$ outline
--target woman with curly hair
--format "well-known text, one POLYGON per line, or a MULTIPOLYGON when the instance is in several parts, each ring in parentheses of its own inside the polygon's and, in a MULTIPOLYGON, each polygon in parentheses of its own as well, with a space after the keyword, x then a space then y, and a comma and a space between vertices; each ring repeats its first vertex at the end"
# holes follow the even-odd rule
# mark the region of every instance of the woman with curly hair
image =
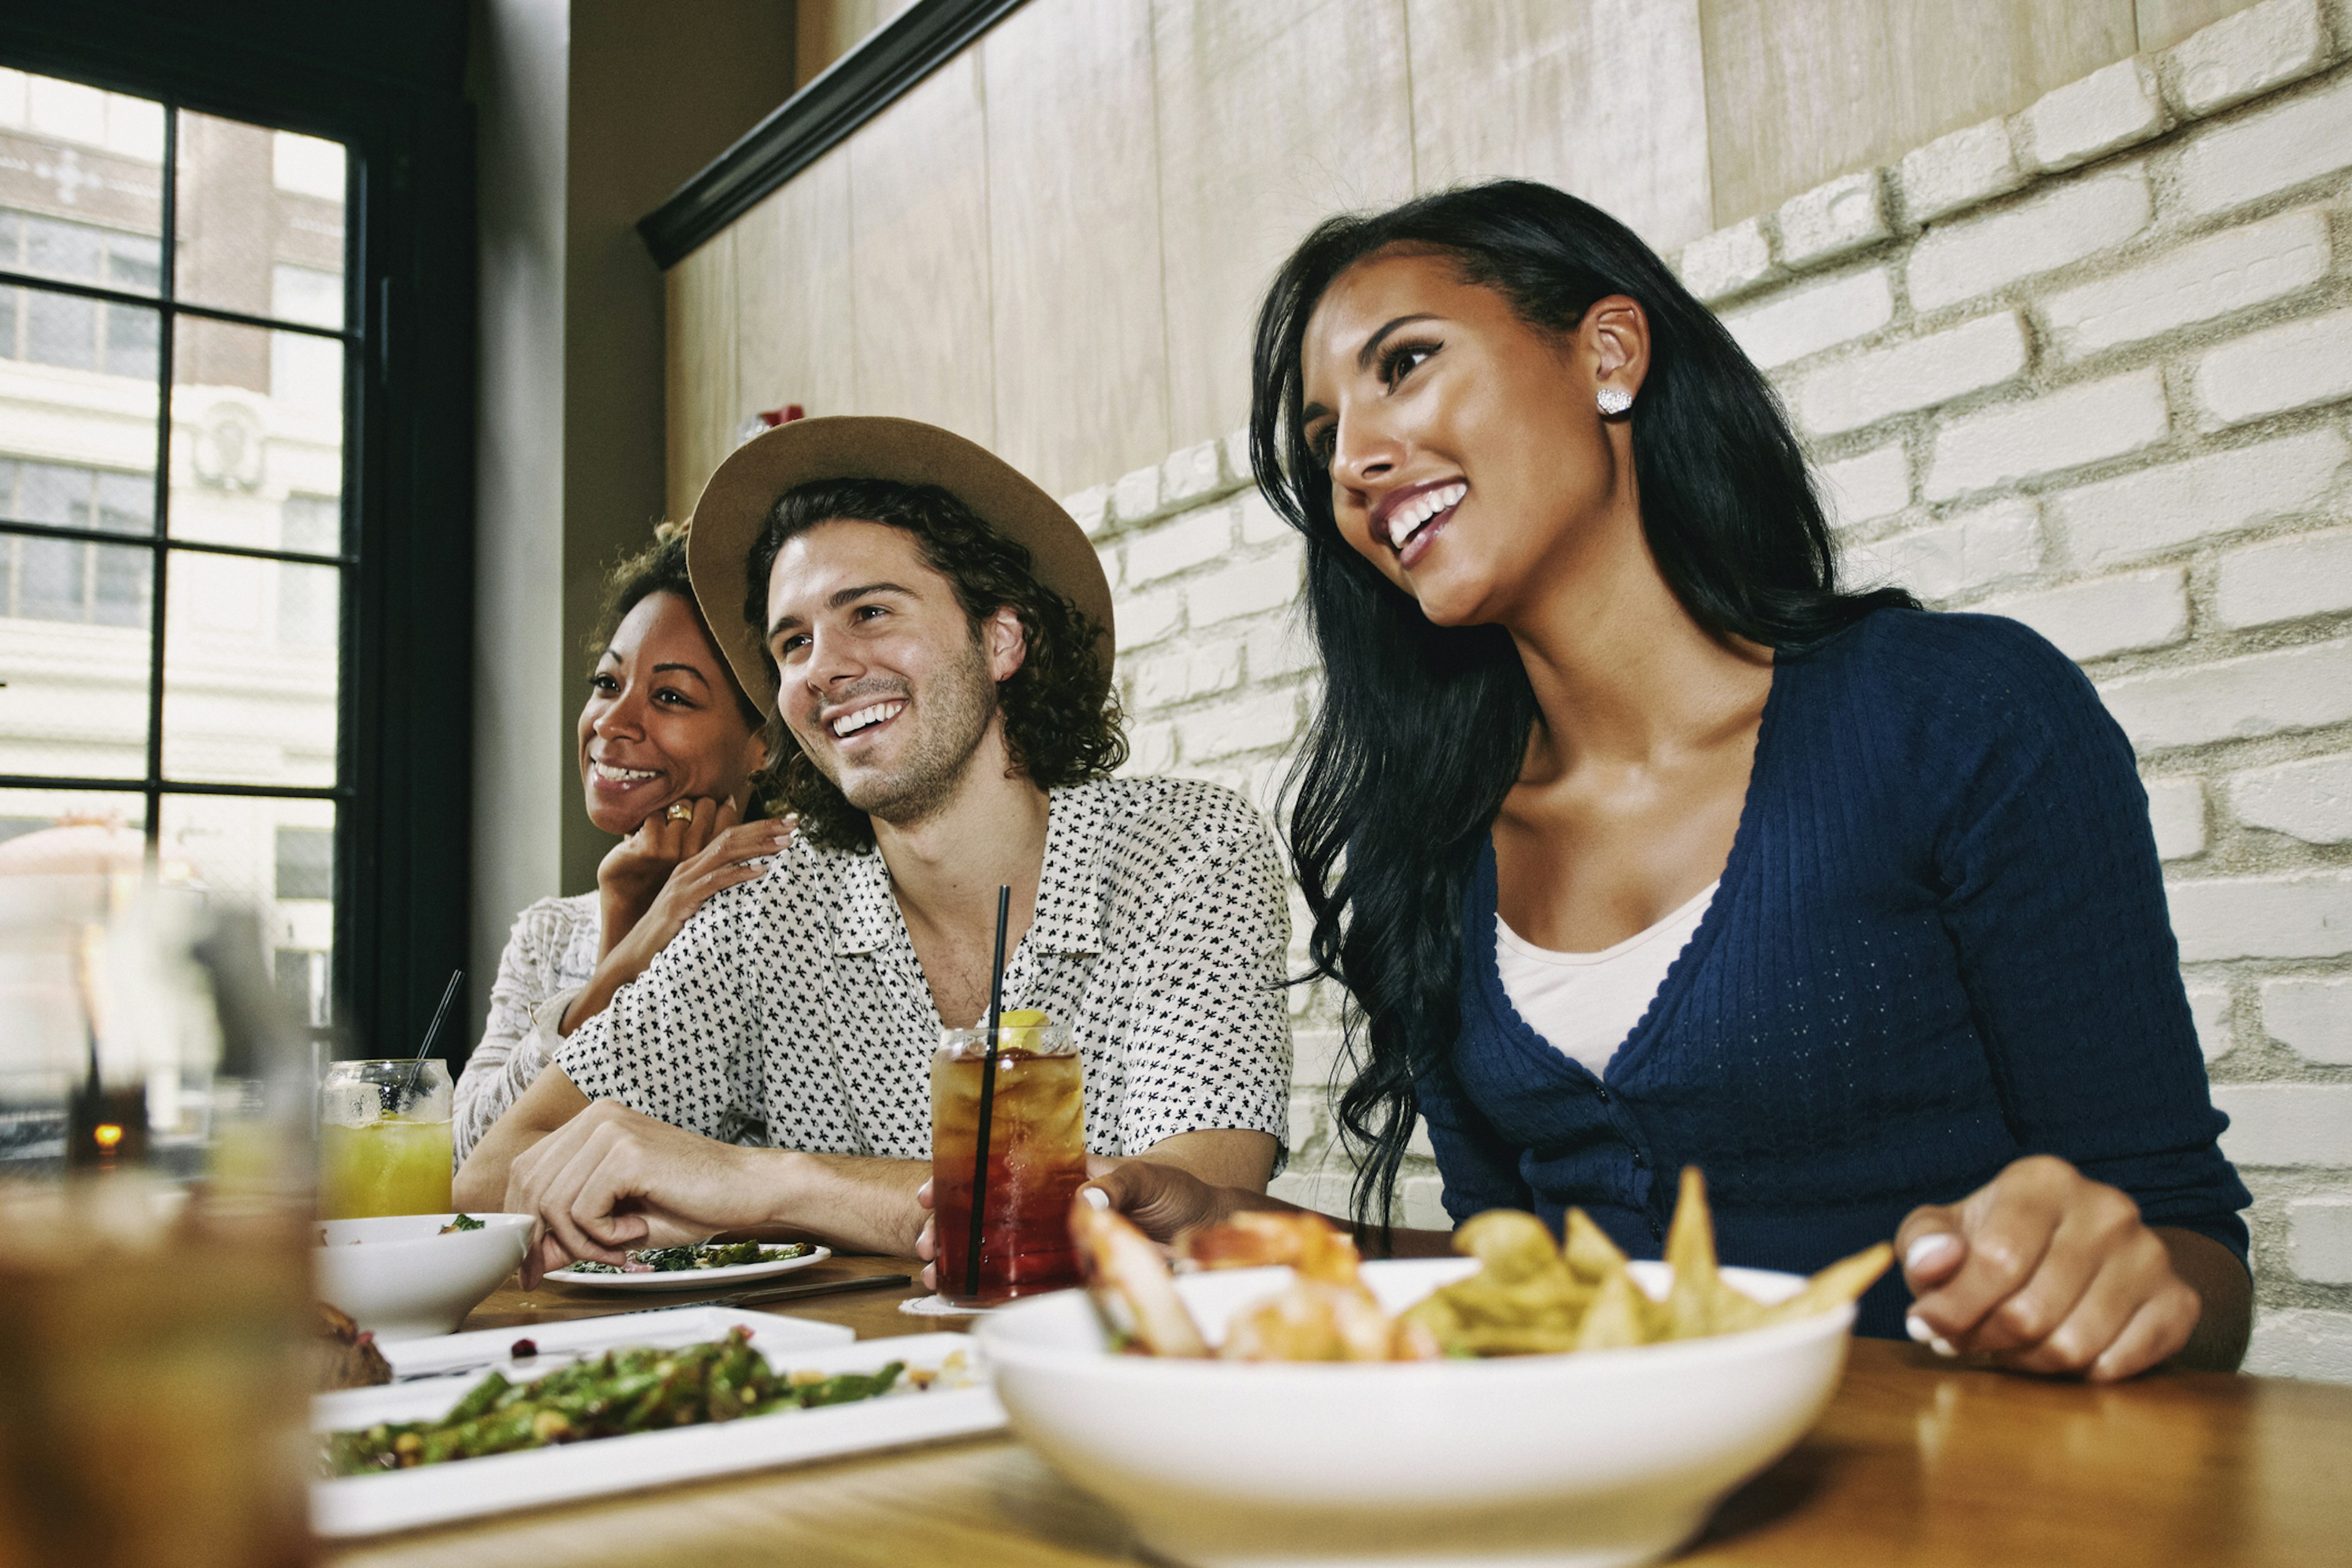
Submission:
POLYGON ((610 575, 604 614, 590 646, 593 660, 577 727, 577 756, 587 814, 598 828, 620 839, 600 864, 595 892, 540 900, 518 915, 500 962, 486 1027, 456 1087, 453 1134, 459 1163, 546 1066, 562 1039, 605 1006, 616 988, 635 978, 713 892, 753 878, 793 831, 789 819, 763 820, 756 786, 769 757, 761 713, 737 684, 696 607, 687 569, 687 531, 664 522, 651 546, 620 563, 610 575))
MULTIPOLYGON (((1646 245, 1606 214, 1549 186, 1502 181, 1320 226, 1284 265, 1258 321, 1250 439, 1260 483, 1307 542, 1307 602, 1327 675, 1297 774, 1292 842, 1318 969, 1347 988, 1349 1044, 1339 1117, 1361 1153, 1357 1216, 1381 1230, 1402 1152, 1424 1121, 1454 1221, 1490 1207, 1587 1211, 1631 1252, 1655 1257, 1682 1165, 1706 1171, 1726 1261, 1803 1272, 1891 1237, 1903 1264, 1863 1301, 1859 1327, 2041 1372, 2126 1377, 2170 1357, 2234 1366, 2250 1324, 2243 1187, 2221 1151, 2134 754, 2078 668, 2024 626, 1988 616, 1925 613, 1901 590, 1847 591, 1802 455, 1768 382, 1646 245)), ((1234 1201, 1129 1166, 1111 1195, 1165 1233, 1234 1201)), ((1444 1235, 1395 1232, 1399 1249, 1444 1247, 1444 1235)))

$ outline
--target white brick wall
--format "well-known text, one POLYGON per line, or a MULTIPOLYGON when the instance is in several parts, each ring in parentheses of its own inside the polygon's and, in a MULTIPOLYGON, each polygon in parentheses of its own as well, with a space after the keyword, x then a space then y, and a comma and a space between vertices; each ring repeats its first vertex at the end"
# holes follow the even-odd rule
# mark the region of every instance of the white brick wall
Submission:
POLYGON ((2027 198, 2021 203, 1932 230, 1913 247, 1906 270, 1911 304, 1925 312, 1978 297, 2021 279, 2048 271, 2123 243, 2150 222, 2152 201, 2145 173, 2136 169, 2091 174, 2027 198))
POLYGON ((2233 1161, 2246 1167, 2352 1166, 2352 1084, 2221 1084, 2214 1089, 2215 1103, 2230 1116, 2233 1124, 2222 1136, 2223 1148, 2233 1161))
POLYGON ((1901 511, 1911 502, 1911 478, 1908 456, 1900 443, 1894 443, 1840 462, 1822 464, 1818 471, 1822 494, 1835 526, 1851 529, 1901 511))
POLYGON ((1878 331, 1893 319, 1895 307, 1891 279, 1884 268, 1871 268, 1843 278, 1782 292, 1754 307, 1725 312, 1723 320, 1748 354, 1760 366, 1770 369, 1878 331))
POLYGON ((2323 92, 2290 95, 2279 107, 2256 110, 2193 139, 2181 156, 2176 171, 2179 197, 2188 214, 2199 216, 2222 212, 2337 173, 2352 163, 2352 79, 2336 71, 2323 92))
POLYGON ((2166 251, 2146 265, 2053 294, 2040 311, 2056 347, 2067 356, 2079 356, 2228 315, 2293 293, 2324 278, 2332 261, 2331 247, 2324 214, 2302 210, 2166 251))
POLYGON ((2028 167, 2053 173, 2074 168, 2145 140, 2166 128, 2169 121, 2151 63, 2134 56, 2049 93, 2018 116, 2014 135, 2028 167))
POLYGON ((2167 861, 2192 858, 2204 853, 2209 842, 2206 794, 2203 780, 2195 777, 2147 780, 2151 824, 2160 858, 2167 861))
POLYGON ((2326 63, 2326 27, 2317 6, 2305 0, 2265 0, 2204 29, 2172 50, 2164 70, 2171 102, 2183 115, 2200 116, 2234 105, 2315 71, 2326 63))
POLYGON ((2168 416, 2161 377, 2153 370, 2140 370, 2108 380, 2053 392, 2029 401, 2003 405, 1973 416, 1951 421, 1937 436, 1924 491, 1929 500, 1944 500, 2022 479, 2077 468, 2153 446, 2168 434, 2168 416))
POLYGON ((2221 741, 2255 738, 2290 731, 2321 730, 2352 719, 2352 640, 2297 647, 2203 664, 2183 665, 2105 682, 2100 690, 2109 708, 2141 752, 2221 741))
POLYGON ((2055 499, 2055 511, 2077 564, 2090 569, 2117 564, 2311 510, 2326 503, 2347 457, 2344 437, 2332 428, 2322 429, 2148 468, 2120 479, 2061 493, 2055 499))
POLYGON ((1774 216, 1782 265, 1793 268, 1817 266, 1891 237, 1886 215, 1883 177, 1874 169, 1841 177, 1788 200, 1774 216))
POLYGON ((2352 1066, 2352 978, 2303 978, 2266 980, 2259 991, 2263 1028, 2273 1037, 2308 1061, 2329 1066, 2352 1066))
POLYGON ((2282 833, 2313 845, 2352 843, 2352 753, 2307 759, 2232 774, 2229 785, 2229 803, 2234 816, 2247 826, 2282 833))
POLYGON ((1949 133, 1906 155, 1896 170, 1905 221, 1919 226, 2018 188, 2027 177, 2014 156, 2007 124, 1997 119, 1949 133))
POLYGON ((1811 432, 1830 436, 1873 424, 1891 416, 1936 405, 2011 380, 2025 369, 2029 351, 2021 317, 2013 311, 1980 318, 1949 330, 1903 342, 1822 367, 1799 383, 1795 404, 1801 421, 1811 432))
POLYGON ((2352 1197, 2331 1196, 2299 1199, 2288 1205, 2291 1247, 2296 1272, 2304 1278, 2323 1284, 2352 1285, 2352 1197))
POLYGON ((1988 602, 1979 608, 2024 622, 2077 661, 2095 660, 2120 653, 2161 647, 2179 642, 2189 634, 2189 613, 2184 570, 2175 567, 2117 575, 1988 602))
MULTIPOLYGON (((2016 616, 2082 662, 2145 762, 2151 815, 2200 1044, 2255 1204, 2256 1370, 2352 1381, 2352 274, 2338 237, 2352 228, 2352 0, 2325 26, 2319 0, 2264 0, 2159 55, 2124 62, 2010 117, 1958 132, 1688 246, 1675 265, 1776 379, 1810 447, 1851 574, 1897 576, 1936 605, 2016 616)), ((1311 702, 1316 669, 1296 608, 1297 544, 1248 482, 1239 435, 1182 452, 1076 497, 1114 577, 1134 769, 1212 777, 1267 804, 1311 702)), ((1299 992, 1293 1192, 1338 1207, 1347 1189, 1324 1091, 1336 1041, 1330 997, 1299 992)), ((1413 1223, 1441 1223, 1426 1150, 1409 1159, 1402 1196, 1413 1223)))
POLYGON ((2040 564, 2042 553, 2039 508, 2030 501, 2010 500, 1925 529, 1850 547, 1844 552, 1845 564, 1859 583, 1895 582, 1907 585, 1923 597, 1945 599, 2032 573, 2040 564))
POLYGON ((2289 538, 2230 552, 2220 560, 2214 595, 2215 614, 2221 626, 2249 627, 2352 609, 2352 530, 2338 531, 2289 538))
POLYGON ((2209 428, 2227 426, 2340 400, 2352 394, 2352 310, 2326 316, 2299 320, 2216 347, 2201 358, 2190 374, 2200 418, 2209 428))

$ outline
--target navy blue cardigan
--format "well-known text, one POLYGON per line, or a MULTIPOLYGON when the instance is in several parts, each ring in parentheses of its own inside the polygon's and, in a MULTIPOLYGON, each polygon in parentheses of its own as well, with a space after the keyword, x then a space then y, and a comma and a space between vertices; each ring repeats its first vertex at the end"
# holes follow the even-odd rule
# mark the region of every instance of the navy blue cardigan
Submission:
MULTIPOLYGON (((1706 1173, 1724 1261, 1807 1272, 1892 1234, 1913 1205, 1959 1199, 2023 1153, 2051 1152, 2135 1197, 2147 1222, 2194 1228, 2246 1257, 2246 1191, 2215 1142, 2227 1120, 2213 1108, 2181 980, 2147 805, 2129 744, 2076 666, 2021 624, 1990 616, 1886 610, 1775 668, 1739 826, 1719 889, 1643 1018, 1599 1079, 1538 1037, 1504 995, 1495 952, 1496 872, 1491 840, 1481 854, 1463 907, 1462 1030, 1452 1052, 1423 1071, 1416 1085, 1454 1219, 1494 1206, 1528 1207, 1557 1226, 1568 1205, 1582 1206, 1634 1256, 1657 1257, 1681 1165, 1706 1173)), ((1897 1337, 1909 1294, 1893 1273, 1864 1300, 1861 1331, 1897 1337)))

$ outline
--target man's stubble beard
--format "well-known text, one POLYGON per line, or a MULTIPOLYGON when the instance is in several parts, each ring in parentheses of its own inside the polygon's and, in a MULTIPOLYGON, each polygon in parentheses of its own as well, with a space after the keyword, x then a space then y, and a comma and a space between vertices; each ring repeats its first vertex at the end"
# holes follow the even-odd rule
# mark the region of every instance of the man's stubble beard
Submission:
POLYGON ((856 780, 854 788, 836 777, 833 780, 854 808, 897 827, 911 826, 940 812, 960 789, 998 708, 996 685, 990 678, 984 655, 976 641, 967 646, 965 658, 932 685, 916 711, 919 719, 915 742, 902 763, 889 774, 866 773, 856 780))

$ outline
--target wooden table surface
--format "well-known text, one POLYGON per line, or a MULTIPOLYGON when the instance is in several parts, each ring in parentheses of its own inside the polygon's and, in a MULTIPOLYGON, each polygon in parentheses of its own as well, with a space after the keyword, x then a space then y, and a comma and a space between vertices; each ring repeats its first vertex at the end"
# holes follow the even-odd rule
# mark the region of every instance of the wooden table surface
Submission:
MULTIPOLYGON (((1843 1385, 1821 1423, 1795 1450, 1730 1500, 1702 1540, 1675 1562, 1692 1564, 1973 1568, 1986 1564, 2152 1565, 2352 1563, 2352 1388, 2216 1374, 2161 1374, 2106 1388, 1953 1367, 1916 1346, 1855 1342, 1843 1385)), ((1128 1532, 1108 1509, 1065 1483, 1018 1441, 996 1436, 730 1479, 330 1547, 324 1560, 339 1568, 627 1568, 641 1564, 977 1568, 1139 1563, 1128 1532)), ((509 1284, 475 1310, 466 1328, 517 1327, 648 1306, 648 1298, 549 1285, 527 1296, 509 1284)), ((971 1319, 907 1316, 897 1303, 921 1291, 898 1289, 819 1298, 774 1310, 849 1325, 863 1338, 969 1326, 971 1319)), ((919 1271, 911 1259, 836 1258, 780 1279, 777 1283, 919 1271)), ((716 1293, 681 1292, 660 1300, 684 1306, 716 1293)))

